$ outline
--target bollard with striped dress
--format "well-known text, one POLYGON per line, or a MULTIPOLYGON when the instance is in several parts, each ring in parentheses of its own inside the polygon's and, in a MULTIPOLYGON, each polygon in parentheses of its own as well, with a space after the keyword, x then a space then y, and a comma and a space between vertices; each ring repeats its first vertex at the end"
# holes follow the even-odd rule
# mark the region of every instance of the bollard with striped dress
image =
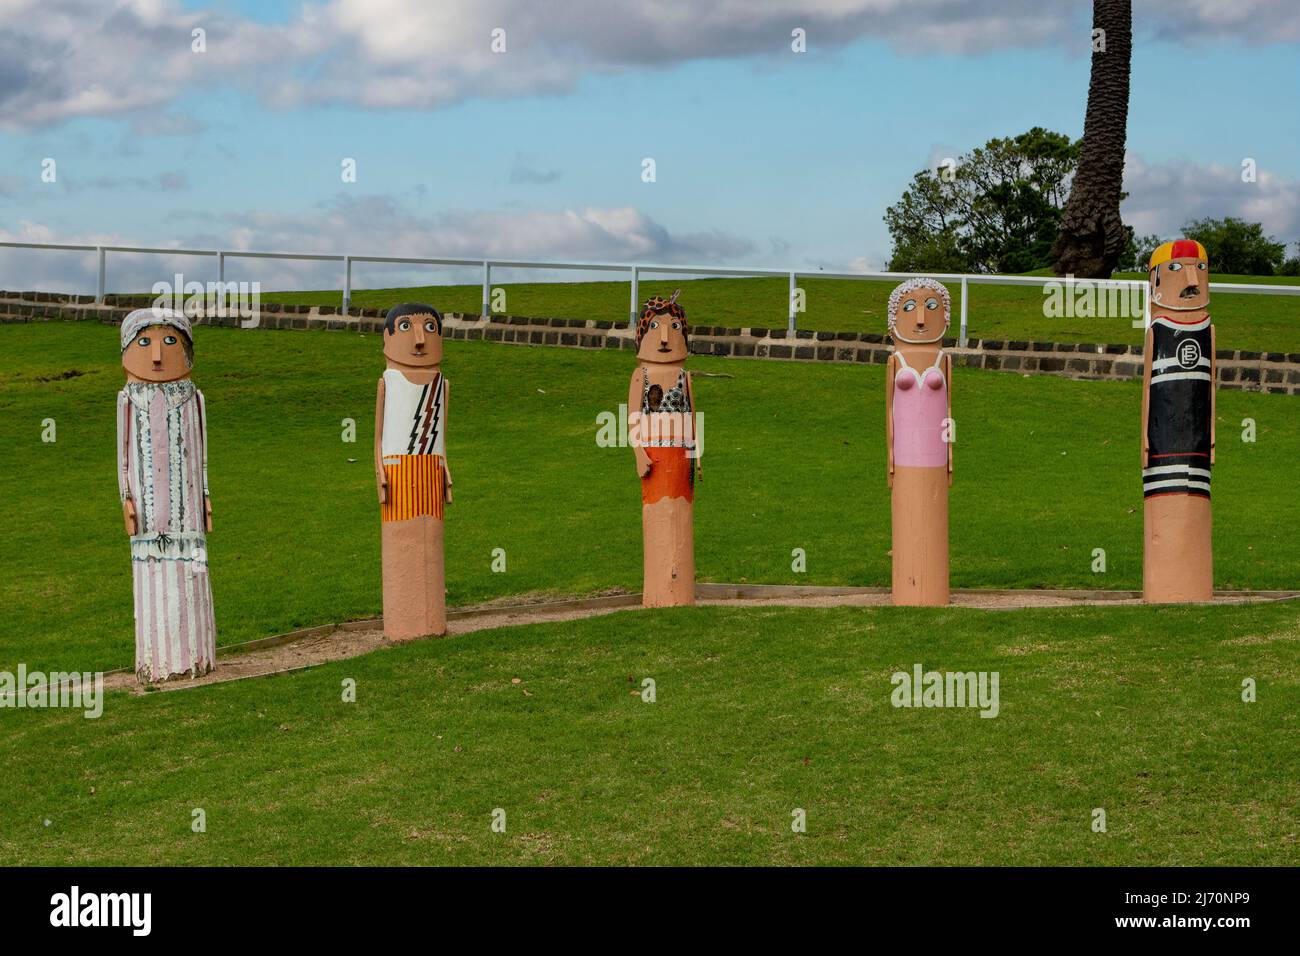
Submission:
POLYGON ((211 530, 211 509, 207 479, 207 430, 205 398, 189 378, 192 361, 192 331, 188 317, 168 309, 149 308, 130 313, 121 325, 122 361, 128 380, 117 401, 117 452, 119 487, 125 527, 131 539, 135 616, 136 672, 143 683, 203 675, 215 666, 215 623, 208 569, 206 534, 211 530))

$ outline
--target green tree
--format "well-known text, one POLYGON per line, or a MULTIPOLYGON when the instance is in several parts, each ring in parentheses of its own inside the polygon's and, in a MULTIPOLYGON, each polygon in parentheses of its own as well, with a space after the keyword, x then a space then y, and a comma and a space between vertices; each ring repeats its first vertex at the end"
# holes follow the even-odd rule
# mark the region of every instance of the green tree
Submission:
POLYGON ((948 165, 918 171, 898 202, 887 209, 884 218, 893 242, 890 271, 979 272, 1025 272, 1051 265, 1051 248, 1080 148, 1066 135, 1036 127, 1018 136, 992 139, 948 165))
POLYGON ((1183 224, 1183 236, 1196 240, 1206 247, 1211 271, 1222 274, 1272 275, 1284 264, 1286 244, 1265 235, 1261 223, 1248 223, 1241 219, 1232 217, 1217 219, 1207 217, 1183 224))
POLYGON ((1150 234, 1134 238, 1133 254, 1127 263, 1121 262, 1120 266, 1138 272, 1147 272, 1152 254, 1166 240, 1157 234, 1150 234))
POLYGON ((1278 275, 1295 276, 1300 276, 1300 240, 1294 243, 1297 251, 1296 255, 1284 261, 1278 270, 1278 275))

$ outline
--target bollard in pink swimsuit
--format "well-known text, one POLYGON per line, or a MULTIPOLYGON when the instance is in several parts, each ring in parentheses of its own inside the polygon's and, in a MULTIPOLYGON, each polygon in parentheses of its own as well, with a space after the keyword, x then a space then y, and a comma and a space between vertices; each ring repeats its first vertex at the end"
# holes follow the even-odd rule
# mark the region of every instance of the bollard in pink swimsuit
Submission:
POLYGON ((944 423, 948 416, 947 384, 940 366, 944 352, 939 350, 934 364, 919 373, 909 365, 901 352, 895 352, 901 367, 896 376, 893 406, 894 462, 896 467, 947 467, 948 450, 943 438, 944 423))

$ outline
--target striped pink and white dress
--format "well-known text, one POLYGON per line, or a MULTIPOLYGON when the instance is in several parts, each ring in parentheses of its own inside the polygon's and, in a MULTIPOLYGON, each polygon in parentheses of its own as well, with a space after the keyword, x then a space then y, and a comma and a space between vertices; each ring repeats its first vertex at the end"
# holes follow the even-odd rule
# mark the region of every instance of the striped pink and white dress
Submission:
POLYGON ((136 639, 136 673, 143 682, 157 681, 179 676, 199 676, 214 668, 215 630, 205 537, 205 497, 207 493, 206 425, 204 398, 189 379, 162 383, 129 382, 117 397, 119 491, 124 504, 129 496, 134 502, 138 533, 131 537, 136 639))

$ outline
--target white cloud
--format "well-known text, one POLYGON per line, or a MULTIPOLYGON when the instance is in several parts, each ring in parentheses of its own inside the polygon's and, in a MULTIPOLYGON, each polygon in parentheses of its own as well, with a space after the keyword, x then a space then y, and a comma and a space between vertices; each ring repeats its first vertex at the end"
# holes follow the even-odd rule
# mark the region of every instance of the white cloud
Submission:
MULTIPOLYGON (((223 83, 253 90, 274 107, 307 103, 341 103, 373 108, 430 108, 472 97, 498 97, 567 91, 585 75, 660 67, 704 58, 789 57, 791 29, 804 28, 810 51, 833 49, 867 36, 881 39, 908 53, 961 53, 1056 44, 1086 53, 1089 27, 1087 4, 1045 4, 1038 0, 724 0, 705 6, 694 0, 492 0, 331 0, 303 4, 287 23, 261 24, 233 14, 184 10, 176 0, 7 0, 0 12, 0 126, 30 127, 76 117, 161 111, 187 88, 223 83), (191 29, 206 29, 207 52, 191 52, 191 29), (492 30, 504 29, 506 53, 492 52, 492 30)), ((1183 0, 1174 15, 1155 2, 1139 3, 1136 31, 1176 42, 1233 39, 1259 43, 1300 40, 1300 5, 1292 0, 1183 0)))
MULTIPOLYGON (((181 227, 184 237, 174 242, 151 235, 94 233, 61 234, 43 224, 21 221, 13 231, 0 229, 0 240, 118 245, 155 245, 187 248, 421 257, 529 259, 543 258, 564 261, 722 264, 753 253, 753 244, 718 231, 677 234, 632 207, 516 211, 455 211, 432 217, 413 216, 387 196, 339 200, 301 214, 247 212, 218 215, 202 213, 170 217, 169 226, 181 227)), ((96 265, 93 254, 0 250, 0 287, 42 288, 82 292, 93 291, 96 265)), ((181 270, 202 282, 215 277, 214 260, 183 256, 147 256, 110 253, 110 288, 143 290, 181 270)), ((264 289, 341 287, 340 263, 295 264, 271 260, 228 260, 228 279, 261 280, 264 289)), ((432 281, 475 281, 477 270, 358 265, 353 273, 381 273, 392 283, 426 284, 432 281)), ((512 282, 543 275, 511 271, 512 282)), ((544 278, 578 278, 571 273, 551 273, 544 278)))
POLYGON ((127 0, 121 3, 105 3, 98 0, 7 0, 0 12, 0 125, 12 127, 38 126, 78 116, 111 115, 161 107, 191 86, 231 80, 261 64, 291 61, 311 51, 299 43, 300 30, 262 26, 234 16, 185 12, 172 0, 127 0), (208 31, 208 52, 196 53, 191 51, 191 29, 201 26, 208 31))
POLYGON ((1218 218, 1233 216, 1262 224, 1265 232, 1289 244, 1300 239, 1300 181, 1281 176, 1266 168, 1259 168, 1256 182, 1242 182, 1242 168, 1211 164, 1151 165, 1130 151, 1126 157, 1124 187, 1129 194, 1122 206, 1123 219, 1139 234, 1176 235, 1186 221, 1207 216, 1218 218))
POLYGON ((1182 0, 1174 6, 1149 0, 1138 4, 1140 12, 1149 11, 1152 15, 1146 20, 1155 38, 1176 42, 1239 36, 1258 43, 1273 42, 1295 42, 1300 40, 1300 6, 1292 0, 1182 0))
POLYGON ((545 258, 604 261, 654 261, 727 260, 752 252, 752 243, 717 232, 676 234, 633 207, 516 210, 512 211, 451 211, 432 217, 414 216, 389 196, 365 196, 356 198, 342 197, 301 214, 249 212, 217 217, 204 239, 239 249, 281 249, 400 256, 537 258, 543 249, 545 258))

